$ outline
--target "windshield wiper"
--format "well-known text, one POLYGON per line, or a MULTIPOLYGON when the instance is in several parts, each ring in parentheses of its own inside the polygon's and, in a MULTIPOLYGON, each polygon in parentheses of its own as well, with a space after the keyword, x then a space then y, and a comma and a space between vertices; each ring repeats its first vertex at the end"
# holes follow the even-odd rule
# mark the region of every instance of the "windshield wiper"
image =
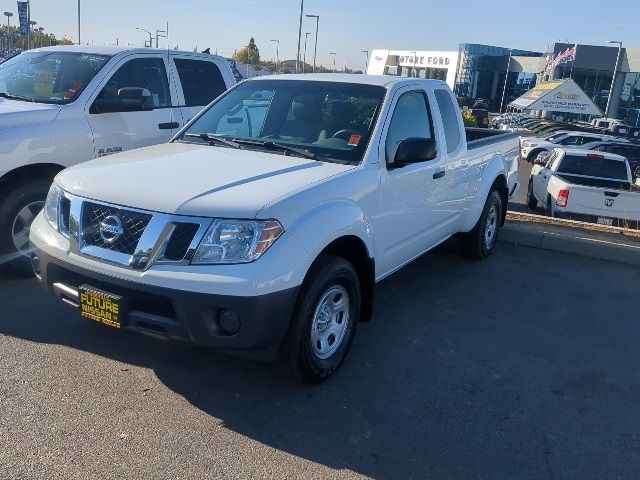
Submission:
POLYGON ((211 145, 216 144, 224 145, 233 148, 238 149, 242 149, 242 146, 238 142, 219 137, 205 132, 199 133, 186 133, 185 136, 190 137, 199 138, 206 141, 211 145))
POLYGON ((317 155, 309 151, 290 146, 283 144, 270 141, 234 138, 234 142, 245 145, 256 145, 267 149, 284 151, 290 155, 293 154, 306 158, 316 160, 318 159, 317 155))
POLYGON ((25 101, 29 102, 33 102, 33 99, 31 99, 24 97, 12 95, 5 92, 0 92, 0 97, 13 100, 25 101))

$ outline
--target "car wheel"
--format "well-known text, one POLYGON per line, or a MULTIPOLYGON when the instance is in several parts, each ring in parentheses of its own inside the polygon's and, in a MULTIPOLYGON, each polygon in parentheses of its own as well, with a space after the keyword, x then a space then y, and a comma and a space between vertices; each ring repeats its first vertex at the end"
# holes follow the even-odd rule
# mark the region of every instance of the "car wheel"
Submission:
POLYGON ((537 199, 536 199, 534 194, 533 193, 533 189, 532 182, 530 179, 528 186, 526 202, 527 202, 527 207, 531 210, 533 210, 537 208, 538 204, 537 199))
POLYGON ((530 163, 534 163, 533 162, 542 150, 538 149, 536 150, 532 150, 526 158, 526 161, 530 163))
POLYGON ((340 366, 348 352, 354 337, 361 310, 361 289, 357 273, 351 263, 337 256, 324 254, 316 261, 302 286, 284 345, 285 360, 293 377, 298 380, 315 383, 327 378, 340 366))
POLYGON ((44 205, 51 182, 37 181, 36 182, 24 184, 16 188, 0 201, 0 267, 7 268, 24 275, 31 274, 30 257, 29 232, 31 224, 44 205))
POLYGON ((497 190, 492 190, 489 194, 479 220, 473 230, 467 233, 462 235, 462 243, 463 253, 470 258, 481 259, 489 257, 495 249, 501 226, 503 207, 502 198, 497 190))
POLYGON ((548 195, 547 200, 545 207, 545 215, 553 218, 557 217, 553 206, 553 203, 551 195, 548 195))

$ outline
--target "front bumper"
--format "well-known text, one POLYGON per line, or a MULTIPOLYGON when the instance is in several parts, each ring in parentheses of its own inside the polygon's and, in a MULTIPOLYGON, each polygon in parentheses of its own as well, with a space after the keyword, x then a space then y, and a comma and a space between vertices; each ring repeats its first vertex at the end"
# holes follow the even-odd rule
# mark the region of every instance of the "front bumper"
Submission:
POLYGON ((258 296, 248 297, 190 292, 137 283, 98 273, 60 261, 42 250, 36 249, 34 253, 38 261, 39 279, 43 286, 71 306, 78 307, 78 287, 87 284, 104 291, 122 296, 127 314, 122 319, 122 328, 158 337, 198 344, 224 350, 263 350, 278 345, 287 331, 299 288, 293 288, 258 296), (233 312, 238 322, 229 322, 229 316, 224 312, 233 312))

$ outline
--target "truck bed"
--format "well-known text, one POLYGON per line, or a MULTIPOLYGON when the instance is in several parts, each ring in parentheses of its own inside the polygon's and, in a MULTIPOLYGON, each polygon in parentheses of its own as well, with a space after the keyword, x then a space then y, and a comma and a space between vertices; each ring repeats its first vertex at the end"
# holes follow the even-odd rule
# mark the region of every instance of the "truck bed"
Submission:
POLYGON ((492 129, 469 127, 465 128, 467 143, 467 149, 472 150, 478 148, 487 146, 509 140, 512 140, 515 147, 516 143, 515 141, 518 137, 515 133, 492 129))

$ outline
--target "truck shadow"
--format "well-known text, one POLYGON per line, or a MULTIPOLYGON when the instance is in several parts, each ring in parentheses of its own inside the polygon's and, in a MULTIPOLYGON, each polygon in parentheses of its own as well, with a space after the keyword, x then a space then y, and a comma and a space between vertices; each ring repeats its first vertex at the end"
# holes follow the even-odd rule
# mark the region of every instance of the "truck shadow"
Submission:
MULTIPOLYGON (((492 436, 489 423, 495 420, 494 405, 487 399, 479 400, 481 385, 488 378, 485 351, 495 340, 481 319, 490 317, 499 322, 505 321, 489 299, 483 300, 470 295, 451 296, 476 275, 493 276, 485 263, 471 262, 458 257, 456 242, 449 242, 434 253, 421 258, 378 286, 376 311, 371 323, 360 325, 354 346, 345 364, 333 378, 318 386, 294 385, 277 365, 244 360, 200 348, 159 342, 136 334, 117 332, 83 321, 68 307, 34 289, 31 281, 13 291, 12 299, 3 299, 4 313, 0 313, 0 333, 35 342, 63 345, 136 366, 152 369, 162 383, 211 417, 212 426, 222 422, 224 427, 281 451, 337 469, 346 469, 376 478, 424 478, 434 473, 447 477, 463 471, 475 471, 485 450, 478 439, 492 436), (43 328, 41 312, 44 308, 52 321, 43 328), (32 295, 26 302, 21 295, 32 295)), ((513 446, 497 444, 493 449, 496 456, 508 455, 513 446)))

